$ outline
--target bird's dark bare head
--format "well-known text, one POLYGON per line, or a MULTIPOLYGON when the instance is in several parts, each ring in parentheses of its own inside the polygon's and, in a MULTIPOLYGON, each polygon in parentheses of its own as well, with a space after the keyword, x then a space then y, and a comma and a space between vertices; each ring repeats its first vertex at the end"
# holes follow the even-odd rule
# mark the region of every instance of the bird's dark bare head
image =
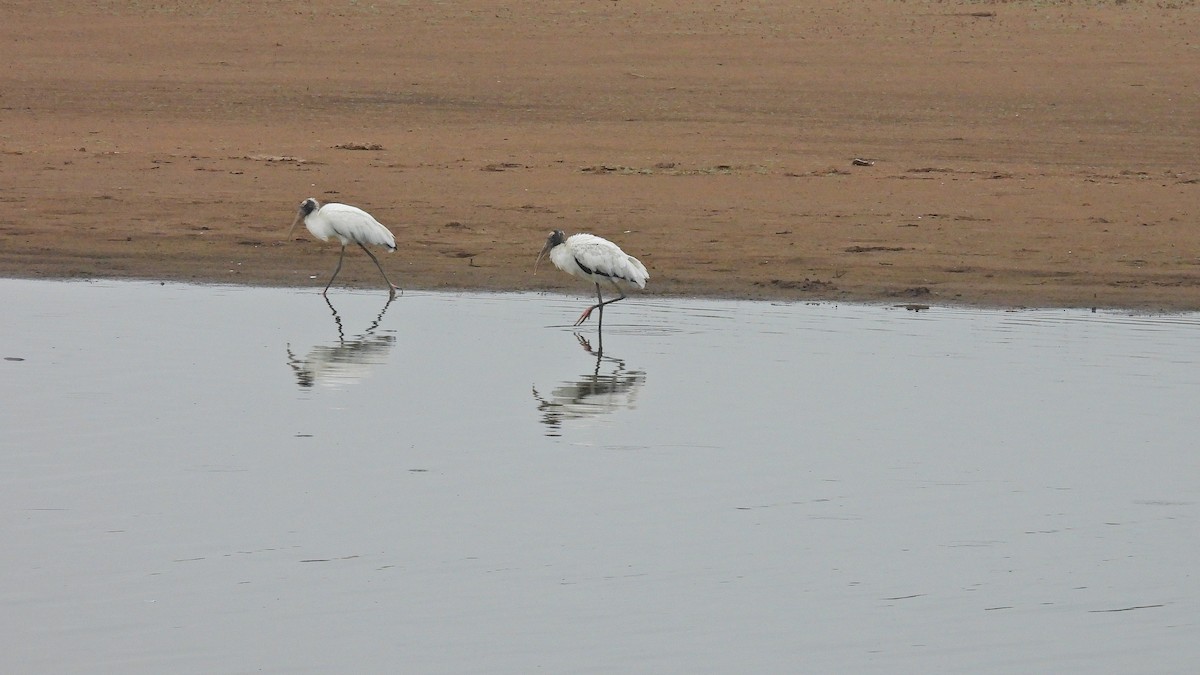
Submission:
POLYGON ((538 264, 543 256, 544 256, 554 248, 559 245, 565 243, 566 237, 562 230, 556 230, 550 233, 542 250, 535 261, 534 274, 536 274, 538 264))
POLYGON ((319 204, 315 198, 308 198, 299 205, 298 211, 288 232, 289 239, 296 228, 295 227, 309 215, 319 208, 319 204))

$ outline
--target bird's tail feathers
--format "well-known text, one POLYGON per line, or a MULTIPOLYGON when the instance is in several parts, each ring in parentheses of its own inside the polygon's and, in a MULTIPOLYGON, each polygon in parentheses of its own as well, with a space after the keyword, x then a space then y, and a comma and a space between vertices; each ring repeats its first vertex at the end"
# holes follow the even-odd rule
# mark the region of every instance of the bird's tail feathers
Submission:
POLYGON ((632 256, 627 256, 630 264, 636 274, 632 275, 632 279, 640 288, 644 289, 647 281, 651 278, 643 262, 632 256))

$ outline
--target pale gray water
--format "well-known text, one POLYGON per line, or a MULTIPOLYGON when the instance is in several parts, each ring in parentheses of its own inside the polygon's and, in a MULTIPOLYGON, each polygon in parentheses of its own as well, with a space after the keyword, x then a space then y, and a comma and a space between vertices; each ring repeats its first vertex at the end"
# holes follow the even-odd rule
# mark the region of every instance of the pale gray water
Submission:
MULTIPOLYGON (((602 359, 585 351, 567 326, 587 303, 585 297, 409 293, 384 308, 384 292, 330 292, 341 327, 317 291, 111 282, 70 283, 0 280, 4 324, 0 334, 0 536, 0 667, 11 673, 412 672, 416 673, 703 672, 1076 672, 1179 673, 1200 664, 1200 460, 1196 439, 1200 385, 1200 316, 1137 317, 1069 311, 989 311, 685 300, 640 296, 608 308, 602 359)), ((580 332, 597 347, 594 323, 580 332)))

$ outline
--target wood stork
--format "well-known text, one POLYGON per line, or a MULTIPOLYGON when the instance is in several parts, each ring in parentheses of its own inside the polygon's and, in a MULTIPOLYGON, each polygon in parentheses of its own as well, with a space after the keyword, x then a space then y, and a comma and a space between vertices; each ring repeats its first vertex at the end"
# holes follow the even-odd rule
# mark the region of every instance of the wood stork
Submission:
POLYGON ((343 262, 346 245, 356 243, 363 249, 376 265, 388 286, 390 298, 394 298, 399 287, 391 283, 375 255, 368 249, 367 245, 387 246, 389 252, 394 252, 396 248, 394 235, 368 213, 356 207, 339 203, 328 203, 321 205, 315 198, 308 198, 302 202, 289 232, 289 238, 297 225, 302 221, 311 234, 324 242, 336 237, 341 242, 341 252, 337 266, 323 291, 326 296, 330 286, 340 271, 343 262))
POLYGON ((604 306, 624 299, 626 289, 644 289, 649 276, 645 266, 636 258, 623 252, 621 248, 612 242, 592 234, 580 233, 567 237, 561 229, 551 232, 535 264, 535 274, 538 262, 547 254, 555 266, 566 273, 594 283, 598 302, 585 310, 574 325, 578 326, 589 318, 593 310, 600 309, 599 323, 602 328, 604 306), (601 283, 610 284, 620 296, 604 301, 601 290, 601 283))

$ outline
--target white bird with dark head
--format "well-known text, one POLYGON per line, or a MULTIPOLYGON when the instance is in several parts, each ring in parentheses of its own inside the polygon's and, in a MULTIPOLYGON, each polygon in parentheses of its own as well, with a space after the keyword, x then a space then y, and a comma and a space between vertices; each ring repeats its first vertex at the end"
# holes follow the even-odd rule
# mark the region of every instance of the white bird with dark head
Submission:
POLYGON ((591 234, 581 233, 566 237, 563 231, 557 230, 550 234, 535 266, 535 271, 542 257, 548 254, 550 259, 557 268, 571 275, 595 283, 598 302, 585 310, 574 325, 578 326, 589 318, 593 310, 600 309, 599 321, 602 326, 604 306, 626 298, 625 290, 643 289, 650 277, 645 266, 636 258, 627 254, 613 242, 591 234), (601 284, 611 285, 620 297, 604 301, 601 291, 601 284))
POLYGON ((342 245, 338 263, 331 278, 322 293, 326 296, 328 289, 340 271, 347 245, 353 243, 358 244, 374 262, 388 285, 390 297, 394 298, 398 287, 391 283, 375 255, 368 249, 368 245, 386 246, 389 252, 394 252, 396 248, 394 235, 367 212, 354 206, 337 203, 328 203, 321 205, 315 198, 308 198, 300 204, 298 212, 289 232, 289 238, 297 225, 302 221, 311 234, 323 242, 336 237, 342 245))

